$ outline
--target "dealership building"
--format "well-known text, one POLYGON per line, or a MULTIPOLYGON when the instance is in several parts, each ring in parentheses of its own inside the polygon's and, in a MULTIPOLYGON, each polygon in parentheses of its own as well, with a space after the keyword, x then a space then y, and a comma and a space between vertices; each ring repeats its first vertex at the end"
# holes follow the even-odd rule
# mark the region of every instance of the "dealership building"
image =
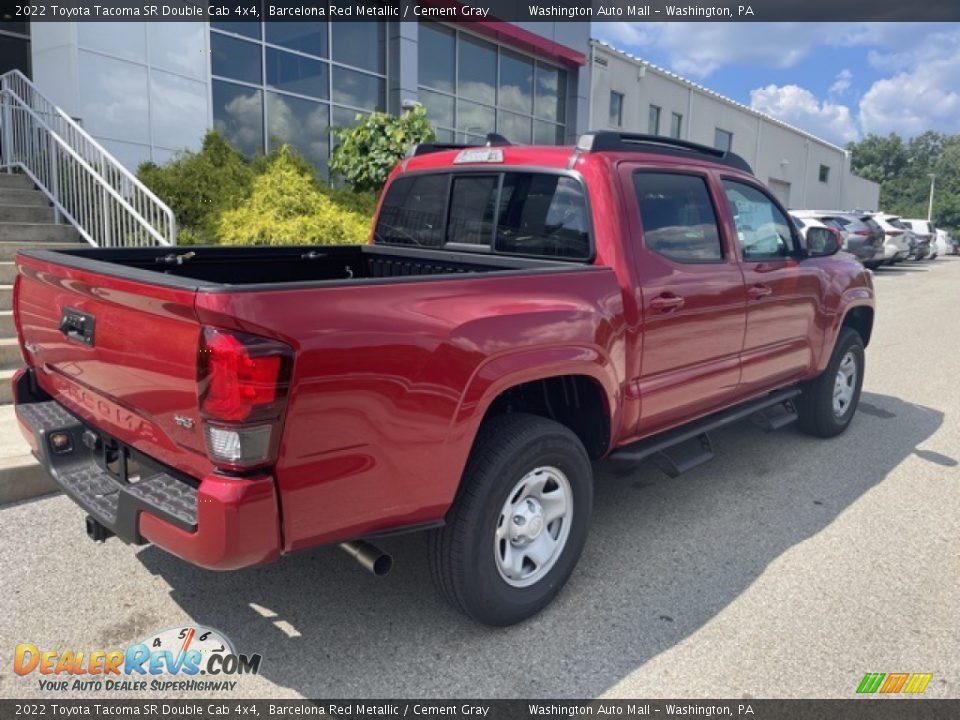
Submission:
POLYGON ((251 155, 288 142, 322 169, 329 155, 331 128, 354 125, 357 114, 381 109, 398 114, 405 104, 419 101, 426 106, 442 140, 479 141, 495 130, 519 143, 570 143, 587 121, 589 81, 589 23, 549 23, 524 24, 481 22, 446 25, 423 22, 198 22, 174 22, 66 22, 0 23, 0 47, 17 38, 18 52, 0 57, 0 62, 26 70, 43 93, 75 118, 119 160, 132 167, 144 160, 165 161, 180 149, 197 147, 207 128, 218 127, 240 149, 251 155))
POLYGON ((592 84, 590 118, 590 127, 663 135, 734 151, 749 163, 757 176, 787 208, 877 210, 880 185, 854 175, 851 169, 851 154, 846 150, 799 129, 723 96, 667 70, 596 40, 591 45, 592 84))
POLYGON ((131 168, 146 160, 162 163, 184 148, 196 149, 208 128, 217 127, 243 152, 256 155, 288 142, 324 172, 331 147, 331 128, 354 125, 358 114, 382 109, 396 114, 411 102, 423 103, 442 141, 480 142, 493 130, 518 143, 571 143, 586 129, 609 129, 670 136, 732 150, 745 158, 777 197, 789 207, 875 209, 880 188, 851 173, 849 152, 631 55, 591 39, 589 22, 508 23, 480 21, 457 24, 426 22, 202 22, 0 22, 0 73, 14 66, 29 74, 42 93, 76 119, 121 162, 131 168))

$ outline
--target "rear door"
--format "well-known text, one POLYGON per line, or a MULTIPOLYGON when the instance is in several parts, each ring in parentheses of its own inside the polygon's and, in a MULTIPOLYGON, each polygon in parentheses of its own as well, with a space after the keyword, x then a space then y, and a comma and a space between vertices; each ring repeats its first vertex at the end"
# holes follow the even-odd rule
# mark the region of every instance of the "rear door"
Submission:
POLYGON ((819 333, 816 324, 821 288, 821 272, 815 263, 801 263, 798 238, 784 211, 762 187, 742 179, 722 178, 731 235, 736 238, 747 295, 746 329, 742 355, 741 394, 757 393, 776 387, 807 372, 815 361, 814 349, 819 347, 819 333))
POLYGON ((631 239, 642 297, 643 343, 638 391, 641 398, 640 434, 655 432, 726 405, 736 396, 740 375, 740 360, 745 324, 746 301, 742 272, 730 248, 725 246, 719 223, 718 202, 706 173, 666 171, 627 164, 620 171, 632 226, 631 239))
POLYGON ((118 440, 166 464, 194 476, 205 474, 211 468, 204 452, 197 406, 197 364, 199 325, 194 312, 195 289, 159 286, 58 264, 54 253, 43 259, 22 255, 18 255, 19 272, 15 299, 23 347, 41 388, 79 417, 118 440))

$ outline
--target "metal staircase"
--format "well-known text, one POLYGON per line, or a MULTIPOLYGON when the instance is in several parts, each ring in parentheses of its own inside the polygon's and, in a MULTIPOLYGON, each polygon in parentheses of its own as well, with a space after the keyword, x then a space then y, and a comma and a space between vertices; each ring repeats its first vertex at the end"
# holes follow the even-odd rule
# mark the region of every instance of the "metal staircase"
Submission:
POLYGON ((52 205, 56 222, 64 221, 75 228, 84 241, 99 247, 122 247, 176 244, 176 224, 173 212, 127 169, 114 158, 74 120, 44 96, 29 79, 16 69, 0 76, 0 168, 8 173, 18 171, 27 176, 52 205))

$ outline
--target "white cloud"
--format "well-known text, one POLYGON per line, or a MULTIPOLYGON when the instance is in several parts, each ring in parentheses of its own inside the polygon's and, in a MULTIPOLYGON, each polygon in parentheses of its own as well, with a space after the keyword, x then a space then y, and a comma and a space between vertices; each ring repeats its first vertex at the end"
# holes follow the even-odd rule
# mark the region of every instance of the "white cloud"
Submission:
POLYGON ((841 144, 858 138, 857 126, 848 107, 828 100, 820 101, 808 90, 796 85, 779 86, 772 84, 751 91, 751 107, 827 140, 841 144))
POLYGON ((883 134, 894 132, 910 137, 931 129, 948 133, 960 133, 960 30, 933 34, 920 38, 911 50, 887 54, 871 53, 870 62, 876 69, 886 69, 897 73, 889 77, 876 81, 860 100, 860 123, 864 132, 883 134))
POLYGON ((697 78, 706 78, 722 67, 733 64, 752 64, 783 68, 792 67, 806 57, 818 45, 845 47, 867 45, 883 47, 900 45, 912 30, 903 23, 805 23, 799 27, 794 23, 737 23, 678 22, 674 23, 595 23, 593 29, 597 36, 615 46, 646 58, 654 48, 665 56, 667 66, 679 73, 697 78))
POLYGON ((830 87, 828 91, 830 95, 842 95, 850 88, 853 76, 849 69, 843 69, 837 74, 833 83, 830 87))

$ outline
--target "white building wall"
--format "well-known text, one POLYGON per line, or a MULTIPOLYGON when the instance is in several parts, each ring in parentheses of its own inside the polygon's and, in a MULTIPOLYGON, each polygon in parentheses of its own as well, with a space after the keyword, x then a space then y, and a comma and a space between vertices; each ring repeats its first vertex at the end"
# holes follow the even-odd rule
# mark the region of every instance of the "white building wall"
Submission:
POLYGON ((209 57, 208 25, 204 22, 92 22, 35 23, 31 26, 33 79, 43 93, 72 116, 124 165, 133 170, 142 161, 164 162, 181 149, 197 149, 210 122, 209 57))
POLYGON ((843 149, 715 94, 677 76, 594 41, 593 48, 590 129, 619 129, 629 132, 647 133, 650 105, 661 107, 659 135, 670 135, 672 112, 682 114, 681 138, 713 147, 717 128, 732 133, 732 150, 750 163, 757 177, 791 209, 874 209, 878 206, 879 188, 877 184, 855 176, 850 172, 848 153, 843 149), (622 126, 616 127, 609 117, 611 90, 624 95, 622 126), (820 180, 820 165, 828 167, 825 181, 820 180))

